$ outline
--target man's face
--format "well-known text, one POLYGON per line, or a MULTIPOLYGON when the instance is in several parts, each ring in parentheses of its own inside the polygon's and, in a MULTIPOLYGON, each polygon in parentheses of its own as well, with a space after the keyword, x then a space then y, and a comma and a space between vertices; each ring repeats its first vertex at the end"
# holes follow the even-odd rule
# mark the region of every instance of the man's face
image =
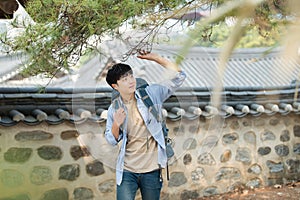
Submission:
POLYGON ((135 92, 136 88, 136 80, 134 76, 132 71, 131 70, 129 71, 120 77, 120 78, 117 82, 117 84, 113 84, 115 89, 119 91, 121 95, 129 95, 135 92))

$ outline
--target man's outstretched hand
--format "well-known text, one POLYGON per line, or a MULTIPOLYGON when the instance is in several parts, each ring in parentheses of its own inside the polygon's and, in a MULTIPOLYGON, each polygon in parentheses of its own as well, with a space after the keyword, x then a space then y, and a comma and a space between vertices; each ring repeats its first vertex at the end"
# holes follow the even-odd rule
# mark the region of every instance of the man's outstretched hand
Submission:
POLYGON ((137 57, 141 59, 145 59, 147 60, 154 61, 164 67, 170 69, 177 71, 180 71, 180 68, 174 63, 167 59, 162 57, 159 55, 158 54, 143 50, 141 50, 140 52, 139 50, 139 55, 137 57))
POLYGON ((140 52, 139 50, 139 55, 137 57, 141 59, 143 59, 155 61, 158 59, 159 59, 160 56, 159 55, 148 51, 142 50, 140 52))

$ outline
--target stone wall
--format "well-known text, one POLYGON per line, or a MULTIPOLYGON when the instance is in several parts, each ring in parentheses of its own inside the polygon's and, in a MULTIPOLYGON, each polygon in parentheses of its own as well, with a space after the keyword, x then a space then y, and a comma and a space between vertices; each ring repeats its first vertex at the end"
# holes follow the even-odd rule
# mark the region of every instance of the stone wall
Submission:
MULTIPOLYGON (((237 189, 241 187, 247 187, 252 188, 300 180, 300 121, 298 115, 290 114, 285 116, 281 115, 255 117, 251 116, 240 118, 232 117, 225 120, 214 118, 210 119, 200 118, 193 121, 183 120, 176 122, 168 122, 168 124, 176 155, 169 162, 169 169, 170 181, 166 180, 166 170, 163 171, 164 183, 161 199, 190 199, 222 193, 237 189)), ((57 199, 61 200, 74 199, 78 200, 97 199, 115 199, 115 176, 114 172, 115 160, 118 149, 107 144, 104 137, 105 122, 99 123, 86 121, 76 125, 67 122, 57 125, 49 125, 45 122, 31 127, 21 123, 10 127, 0 127, 0 199, 31 200, 39 199, 44 200, 57 199)))

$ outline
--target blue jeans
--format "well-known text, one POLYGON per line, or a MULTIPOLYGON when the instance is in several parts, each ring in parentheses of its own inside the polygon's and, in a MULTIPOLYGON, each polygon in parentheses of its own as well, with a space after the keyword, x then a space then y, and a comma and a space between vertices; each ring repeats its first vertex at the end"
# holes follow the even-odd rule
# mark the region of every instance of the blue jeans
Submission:
POLYGON ((142 200, 159 200, 160 198, 160 193, 162 186, 161 170, 156 170, 151 172, 145 173, 136 173, 130 172, 125 170, 123 173, 123 177, 121 185, 117 185, 117 200, 134 200, 136 195, 137 190, 140 189, 142 197, 142 200))

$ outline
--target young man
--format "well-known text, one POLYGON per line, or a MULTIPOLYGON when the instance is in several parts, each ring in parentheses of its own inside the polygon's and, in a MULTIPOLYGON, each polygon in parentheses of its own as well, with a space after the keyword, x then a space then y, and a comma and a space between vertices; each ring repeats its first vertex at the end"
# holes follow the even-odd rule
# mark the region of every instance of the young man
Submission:
MULTIPOLYGON (((136 90, 136 80, 129 65, 120 63, 114 65, 107 73, 106 81, 109 85, 120 93, 120 96, 113 101, 118 101, 118 109, 113 104, 109 107, 108 112, 105 136, 108 142, 113 145, 117 145, 122 140, 116 166, 117 200, 134 200, 136 195, 136 191, 140 189, 143 200, 159 200, 162 186, 161 169, 166 167, 167 158, 165 142, 161 123, 155 118, 144 104, 139 94, 136 90)), ((174 76, 170 81, 163 84, 154 84, 146 87, 146 91, 160 114, 163 102, 174 93, 177 88, 181 86, 187 75, 174 63, 156 54, 141 52, 138 58, 154 61, 166 68, 174 71, 174 76)))

